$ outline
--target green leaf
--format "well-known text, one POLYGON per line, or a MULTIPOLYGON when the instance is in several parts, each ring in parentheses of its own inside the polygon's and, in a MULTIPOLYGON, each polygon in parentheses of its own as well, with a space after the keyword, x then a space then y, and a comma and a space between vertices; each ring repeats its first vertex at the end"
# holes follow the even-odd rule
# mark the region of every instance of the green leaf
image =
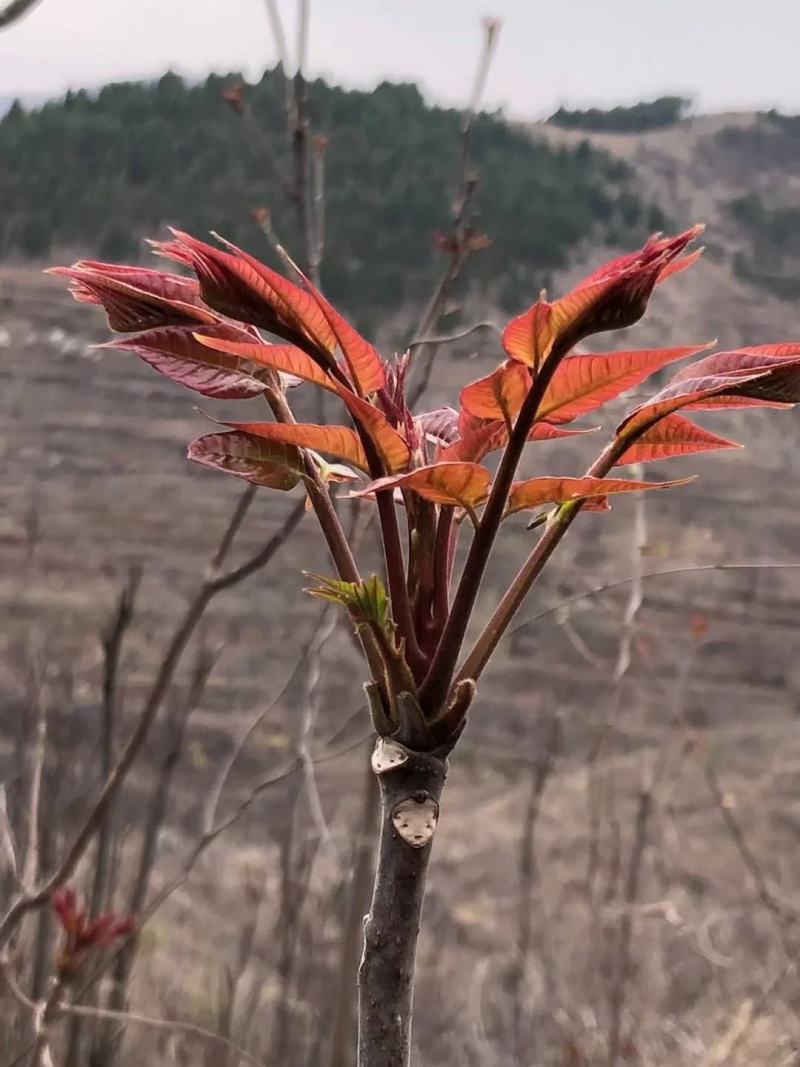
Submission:
POLYGON ((305 573, 321 584, 307 590, 312 596, 340 604, 349 610, 356 624, 373 626, 389 637, 393 637, 394 629, 389 599, 383 582, 376 574, 360 582, 350 582, 329 578, 310 572, 305 573))

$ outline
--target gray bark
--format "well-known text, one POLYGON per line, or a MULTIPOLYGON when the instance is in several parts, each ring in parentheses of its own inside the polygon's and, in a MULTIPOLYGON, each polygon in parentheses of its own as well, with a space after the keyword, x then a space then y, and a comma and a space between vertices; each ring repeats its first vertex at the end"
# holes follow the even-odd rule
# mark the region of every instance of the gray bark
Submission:
POLYGON ((424 813, 433 811, 438 816, 438 806, 447 771, 447 747, 434 752, 417 752, 406 749, 407 761, 380 774, 381 800, 381 832, 378 863, 370 911, 365 921, 364 948, 358 979, 359 1030, 358 1067, 409 1067, 410 1059, 413 991, 416 949, 433 834, 418 848, 401 835, 413 835, 417 819, 425 825, 424 813))

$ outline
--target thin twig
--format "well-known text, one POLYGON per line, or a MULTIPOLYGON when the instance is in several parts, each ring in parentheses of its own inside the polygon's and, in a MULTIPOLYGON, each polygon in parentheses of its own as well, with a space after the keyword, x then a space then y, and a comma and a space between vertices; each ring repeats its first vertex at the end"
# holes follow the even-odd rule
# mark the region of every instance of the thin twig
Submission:
POLYGON ((734 812, 732 802, 721 787, 717 773, 711 759, 705 758, 702 764, 702 769, 705 780, 716 807, 749 875, 760 901, 776 923, 777 929, 789 958, 795 958, 796 946, 792 940, 788 944, 785 939, 786 927, 795 927, 800 917, 800 912, 778 900, 770 888, 767 879, 755 854, 751 848, 744 830, 734 812))
MULTIPOLYGON (((201 648, 196 658, 187 694, 167 723, 167 738, 155 789, 145 814, 138 860, 125 908, 129 914, 138 915, 144 906, 155 866, 158 842, 167 814, 168 799, 176 767, 181 754, 190 717, 201 701, 208 679, 216 660, 205 648, 201 648)), ((126 1010, 128 988, 139 947, 139 938, 135 930, 116 958, 112 984, 106 1003, 106 1008, 117 1012, 126 1010)), ((102 1030, 92 1051, 91 1060, 109 1064, 113 1063, 118 1046, 115 1028, 107 1027, 102 1030)), ((76 1033, 76 1043, 83 1020, 78 1014, 71 1019, 70 1031, 76 1033)))
POLYGON ((12 0, 0 13, 0 31, 7 28, 33 10, 33 9, 41 0, 12 0))
POLYGON ((282 68, 285 76, 288 77, 289 69, 288 47, 281 17, 275 0, 265 0, 268 15, 275 42, 278 57, 278 61, 282 68))
POLYGON ((229 777, 245 746, 255 731, 286 695, 289 689, 305 665, 307 657, 317 638, 318 633, 327 613, 323 609, 312 629, 312 633, 286 679, 270 702, 250 720, 236 739, 228 756, 222 765, 216 778, 210 789, 203 817, 203 827, 206 832, 213 827, 222 794, 229 777))
MULTIPOLYGON (((273 786, 285 781, 297 772, 301 767, 299 759, 295 758, 283 767, 260 780, 236 806, 231 813, 210 829, 204 831, 192 847, 177 874, 156 893, 137 916, 139 930, 172 895, 183 885, 202 856, 215 841, 237 823, 250 809, 259 798, 273 786)), ((314 764, 318 766, 341 758, 357 749, 373 738, 372 730, 332 751, 325 751, 322 755, 315 757, 314 764)), ((124 949, 130 939, 125 939, 107 958, 103 965, 83 988, 75 999, 80 1001, 124 949)), ((335 737, 342 731, 337 731, 335 737)))
POLYGON ((562 739, 561 720, 554 716, 549 726, 547 740, 542 755, 530 765, 530 782, 528 798, 519 841, 519 889, 517 915, 517 952, 513 970, 511 1046, 516 1062, 521 1063, 535 1051, 523 1030, 523 992, 532 944, 533 894, 538 881, 535 834, 544 793, 561 749, 562 739))
POLYGON ((614 973, 610 995, 610 1016, 608 1046, 608 1067, 616 1067, 619 1060, 622 1031, 622 1024, 626 995, 632 975, 632 948, 634 913, 638 901, 641 872, 648 839, 648 830, 653 803, 654 780, 652 774, 647 770, 639 793, 633 839, 625 884, 623 904, 614 959, 614 973))
POLYGON ((583 592, 575 594, 553 605, 518 623, 507 631, 509 637, 526 627, 534 624, 572 605, 622 587, 637 581, 645 581, 682 574, 706 572, 748 570, 764 570, 800 569, 800 561, 748 561, 737 562, 681 566, 668 568, 658 571, 629 575, 620 579, 598 585, 583 592))
POLYGON ((332 847, 333 843, 330 829, 325 818, 315 774, 310 742, 319 710, 319 686, 321 675, 321 653, 324 645, 335 630, 338 620, 338 611, 333 607, 328 611, 309 650, 304 681, 301 717, 298 732, 296 751, 301 768, 311 815, 320 837, 321 842, 327 847, 332 847))
POLYGON ((214 596, 265 565, 286 541, 304 514, 304 506, 301 501, 288 515, 280 529, 253 559, 232 571, 221 575, 212 574, 204 577, 175 631, 163 658, 134 730, 107 779, 92 809, 53 874, 36 889, 20 894, 11 905, 0 925, 0 949, 4 946, 25 914, 44 905, 53 891, 64 883, 72 874, 122 785, 147 739, 182 655, 209 603, 214 596))
POLYGON ((53 1067, 53 1062, 50 1046, 51 1027, 57 1020, 64 991, 64 984, 57 978, 53 983, 51 991, 47 998, 36 1005, 33 1016, 33 1023, 35 1038, 31 1055, 31 1067, 53 1067))
POLYGON ((376 860, 376 843, 380 809, 380 798, 378 780, 367 757, 363 763, 363 786, 361 812, 357 826, 346 916, 341 936, 335 993, 334 1013, 328 1067, 349 1067, 353 1060, 355 1003, 354 999, 363 933, 364 916, 368 913, 376 860))
POLYGON ((184 1033, 210 1043, 235 1055, 256 1067, 266 1067, 263 1061, 259 1060, 238 1045, 216 1033, 194 1024, 174 1020, 158 1019, 130 1012, 121 1012, 81 1005, 64 1005, 61 1009, 61 1013, 114 1021, 126 1024, 135 1024, 154 1029, 184 1033))
POLYGON ((27 806, 28 818, 28 829, 22 878, 23 891, 28 892, 32 891, 39 876, 40 860, 40 812, 43 778, 47 749, 48 715, 46 695, 43 690, 43 681, 40 675, 40 664, 34 663, 33 688, 36 714, 31 775, 27 806))
MULTIPOLYGON (((125 635, 133 620, 137 593, 141 582, 141 570, 135 567, 130 572, 118 598, 115 612, 101 639, 103 654, 102 717, 100 744, 101 772, 104 781, 111 772, 114 760, 114 737, 116 721, 120 710, 118 695, 118 677, 121 654, 125 635)), ((104 910, 109 875, 113 825, 111 807, 99 826, 93 883, 90 902, 90 913, 96 915, 104 910)))
POLYGON ((420 367, 415 384, 410 388, 408 396, 409 407, 413 408, 427 389, 433 370, 439 343, 426 340, 439 321, 453 287, 459 276, 464 263, 473 249, 471 239, 473 235, 472 228, 467 216, 477 185, 477 177, 472 171, 472 126, 481 99, 496 46, 500 27, 499 20, 484 20, 484 38, 467 107, 462 116, 458 173, 456 180, 456 192, 452 210, 451 229, 447 244, 449 249, 447 265, 418 324, 412 344, 421 347, 417 357, 420 367))

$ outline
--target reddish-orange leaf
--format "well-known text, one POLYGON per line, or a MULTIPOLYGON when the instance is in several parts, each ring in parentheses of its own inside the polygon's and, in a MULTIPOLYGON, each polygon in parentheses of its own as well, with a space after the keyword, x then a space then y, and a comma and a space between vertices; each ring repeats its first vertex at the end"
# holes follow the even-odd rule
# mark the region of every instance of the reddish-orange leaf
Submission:
POLYGON ((363 395, 368 395, 383 388, 386 382, 385 363, 372 345, 330 304, 308 279, 304 278, 308 290, 327 320, 339 345, 349 372, 349 377, 363 395))
MULTIPOLYGON (((498 420, 488 420, 478 419, 463 413, 459 421, 460 434, 459 438, 441 450, 437 458, 443 461, 458 461, 480 462, 487 454, 505 447, 508 439, 508 432, 505 422, 498 420)), ((570 430, 543 422, 534 425, 528 435, 528 441, 553 440, 580 435, 594 431, 592 429, 570 430)))
POLYGON ((297 423, 289 424, 269 422, 233 422, 225 420, 225 424, 232 429, 265 439, 329 454, 334 456, 363 470, 368 470, 367 462, 361 442, 356 432, 349 427, 332 425, 301 424, 297 423))
POLYGON ((486 499, 491 478, 489 470, 479 464, 466 462, 441 462, 418 468, 408 473, 379 479, 352 495, 361 496, 389 489, 402 489, 412 491, 432 502, 448 506, 459 506, 471 511, 486 499))
POLYGON ((245 332, 232 324, 222 323, 217 326, 205 326, 211 347, 199 342, 190 327, 161 327, 108 342, 98 347, 133 351, 146 363, 165 376, 205 396, 223 399, 243 399, 263 393, 266 387, 264 382, 255 376, 257 369, 240 358, 216 347, 225 345, 226 339, 247 337, 245 332))
POLYGON ((670 363, 707 349, 707 345, 648 350, 628 351, 606 354, 584 354, 568 356, 559 364, 546 391, 537 417, 552 422, 567 422, 595 410, 618 395, 638 385, 656 371, 670 363))
POLYGON ((503 346, 508 355, 522 363, 535 368, 539 367, 551 350, 554 335, 551 326, 552 305, 542 299, 535 303, 526 311, 509 322, 503 331, 502 340, 503 346))
POLYGON ((368 401, 348 392, 342 391, 341 397, 353 417, 368 435, 373 443, 384 465, 389 472, 393 473, 406 469, 409 463, 411 456, 408 444, 398 431, 391 426, 383 412, 368 401))
MULTIPOLYGON (((664 238, 657 234, 648 239, 640 250, 620 256, 608 261, 582 280, 575 288, 580 289, 599 281, 627 277, 645 268, 658 267, 660 279, 669 277, 671 265, 676 261, 681 262, 680 253, 705 230, 701 223, 674 237, 664 238)), ((683 259, 697 260, 699 253, 693 253, 683 259)))
POLYGON ((648 482, 609 478, 597 478, 588 477, 539 477, 512 484, 507 507, 507 514, 551 503, 563 503, 571 501, 595 498, 604 498, 612 494, 652 489, 664 489, 686 484, 694 479, 690 478, 661 482, 648 482))
POLYGON ((503 336, 506 351, 514 358, 534 366, 547 356, 557 341, 559 353, 563 355, 588 335, 631 326, 642 317, 655 284, 668 275, 666 270, 703 228, 696 227, 673 238, 651 238, 640 250, 609 261, 582 281, 568 294, 551 304, 541 301, 509 324, 503 336))
POLYGON ((427 439, 432 440, 443 447, 454 442, 459 436, 459 414, 455 409, 444 406, 414 417, 414 423, 419 433, 427 439))
POLYGON ((92 261, 80 261, 71 268, 52 267, 49 273, 69 278, 72 284, 71 293, 78 302, 99 304, 104 307, 111 329, 120 332, 136 332, 157 327, 178 325, 219 324, 219 316, 197 302, 197 290, 177 276, 163 272, 132 268, 121 268, 92 261))
POLYGON ((336 393, 340 393, 340 386, 317 362, 296 346, 222 340, 208 332, 204 334, 195 334, 196 339, 200 344, 219 352, 271 368, 281 373, 285 373, 320 386, 336 393))
POLYGON ((679 410, 707 400, 711 397, 726 394, 740 395, 738 391, 745 387, 751 388, 760 380, 769 375, 768 370, 747 376, 735 375, 712 375, 699 378, 671 382, 653 398, 634 409, 617 428, 617 437, 629 438, 647 430, 662 418, 679 410))
POLYGON ((667 264, 661 271, 658 276, 656 284, 660 284, 667 279, 676 275, 691 267, 700 259, 705 249, 701 247, 689 254, 674 260, 667 264))
POLYGON ((782 408, 797 402, 800 398, 800 344, 780 344, 749 347, 714 354, 684 368, 673 377, 672 382, 679 382, 707 375, 741 376, 746 377, 762 371, 770 373, 761 384, 750 389, 745 387, 739 392, 714 396, 691 405, 696 410, 761 406, 782 408))
POLYGON ((299 451, 293 446, 262 439, 246 433, 234 431, 226 433, 217 433, 204 436, 191 443, 188 450, 188 458, 193 461, 247 480, 255 484, 285 491, 292 489, 301 479, 302 463, 299 451))
POLYGON ((552 425, 545 422, 534 424, 528 435, 528 441, 558 440, 563 438, 580 436, 584 434, 596 432, 599 427, 592 427, 581 429, 568 429, 561 426, 552 425))
POLYGON ((518 413, 530 388, 531 382, 530 373, 522 363, 514 360, 508 360, 489 375, 466 386, 461 392, 460 401, 463 410, 476 417, 484 419, 499 419, 510 423, 518 413))
MULTIPOLYGON (((97 278, 114 278, 145 292, 171 300, 177 300, 191 304, 201 304, 199 286, 196 279, 166 272, 157 269, 103 262, 89 259, 81 259, 74 264, 72 268, 53 268, 45 272, 68 276, 77 271, 93 275, 97 278)), ((75 285, 79 287, 80 283, 79 278, 74 278, 75 285)), ((98 302, 94 300, 85 302, 98 302)))
POLYGON ((463 411, 459 423, 460 435, 457 440, 441 450, 437 458, 444 462, 478 462, 491 452, 504 447, 508 438, 508 432, 505 423, 501 421, 485 421, 469 416, 465 418, 463 411))
POLYGON ((223 251, 180 231, 172 230, 176 241, 154 245, 157 252, 190 264, 197 276, 204 301, 224 315, 261 327, 307 349, 310 343, 314 355, 332 356, 337 341, 329 323, 311 295, 236 246, 228 244, 229 251, 223 251))
POLYGON ((720 449, 742 448, 739 444, 717 435, 699 426, 677 413, 663 417, 633 443, 617 461, 617 466, 639 462, 658 461, 669 458, 695 453, 720 449))

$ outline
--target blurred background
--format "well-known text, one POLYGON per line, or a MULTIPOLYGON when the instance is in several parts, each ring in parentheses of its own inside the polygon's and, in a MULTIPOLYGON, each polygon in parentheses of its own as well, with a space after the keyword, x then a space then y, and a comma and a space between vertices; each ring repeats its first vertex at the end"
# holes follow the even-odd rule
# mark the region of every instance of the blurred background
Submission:
MULTIPOLYGON (((40 868, 50 872, 91 806, 106 772, 148 700, 159 708, 147 747, 73 882, 92 906, 146 914, 140 938, 78 984, 76 1003, 200 1026, 269 1065, 352 1065, 352 990, 371 872, 375 810, 360 665, 346 628, 304 594, 302 570, 330 571, 314 522, 302 518, 261 571, 201 605, 207 566, 242 498, 243 484, 186 464, 185 444, 205 430, 193 396, 126 353, 93 347, 110 336, 100 312, 77 305, 42 268, 82 257, 148 263, 145 241, 174 225, 202 237, 214 230, 275 266, 275 236, 302 258, 310 248, 326 293, 390 356, 420 337, 459 335, 476 323, 501 324, 547 289, 557 294, 604 258, 636 246, 652 232, 708 223, 704 259, 654 295, 647 318, 626 335, 601 337, 604 349, 800 341, 800 87, 795 70, 800 8, 786 0, 747 6, 704 0, 655 5, 577 0, 567 10, 507 0, 488 13, 474 0, 405 3, 109 0, 41 0, 0 34, 0 495, 0 900, 10 900, 29 834, 31 788, 41 767, 40 868), (310 245, 297 197, 296 137, 300 136, 315 239, 310 245), (162 668, 189 614, 194 623, 173 673, 162 668)), ((417 987, 415 1067, 791 1067, 800 1063, 798 717, 800 425, 794 413, 734 413, 701 420, 747 449, 650 466, 647 477, 701 476, 683 490, 615 503, 612 514, 586 515, 562 547, 487 674, 452 768, 431 869, 417 987)), ((58 1029, 58 1064, 244 1064, 241 1054, 188 1030, 73 1016, 58 1029)), ((500 345, 490 324, 455 341, 416 349, 432 366, 420 410, 455 402, 460 387, 496 365, 500 345)), ((282 530, 298 500, 260 490, 246 512, 230 560, 245 562, 282 530)), ((21 990, 35 999, 46 989, 57 933, 45 912, 26 923, 15 956, 21 990)), ((592 435, 531 448, 530 472, 578 473, 599 449, 592 435)), ((510 528, 481 596, 484 618, 531 544, 523 520, 510 528)), ((29 1035, 29 1015, 8 990, 0 996, 0 1064, 17 1063, 29 1035)), ((314 401, 295 391, 297 409, 312 418, 314 401)), ((377 565, 367 536, 360 549, 365 569, 377 565)), ((202 407, 224 417, 231 405, 202 399, 202 407)), ((602 418, 611 427, 630 399, 602 418)))

